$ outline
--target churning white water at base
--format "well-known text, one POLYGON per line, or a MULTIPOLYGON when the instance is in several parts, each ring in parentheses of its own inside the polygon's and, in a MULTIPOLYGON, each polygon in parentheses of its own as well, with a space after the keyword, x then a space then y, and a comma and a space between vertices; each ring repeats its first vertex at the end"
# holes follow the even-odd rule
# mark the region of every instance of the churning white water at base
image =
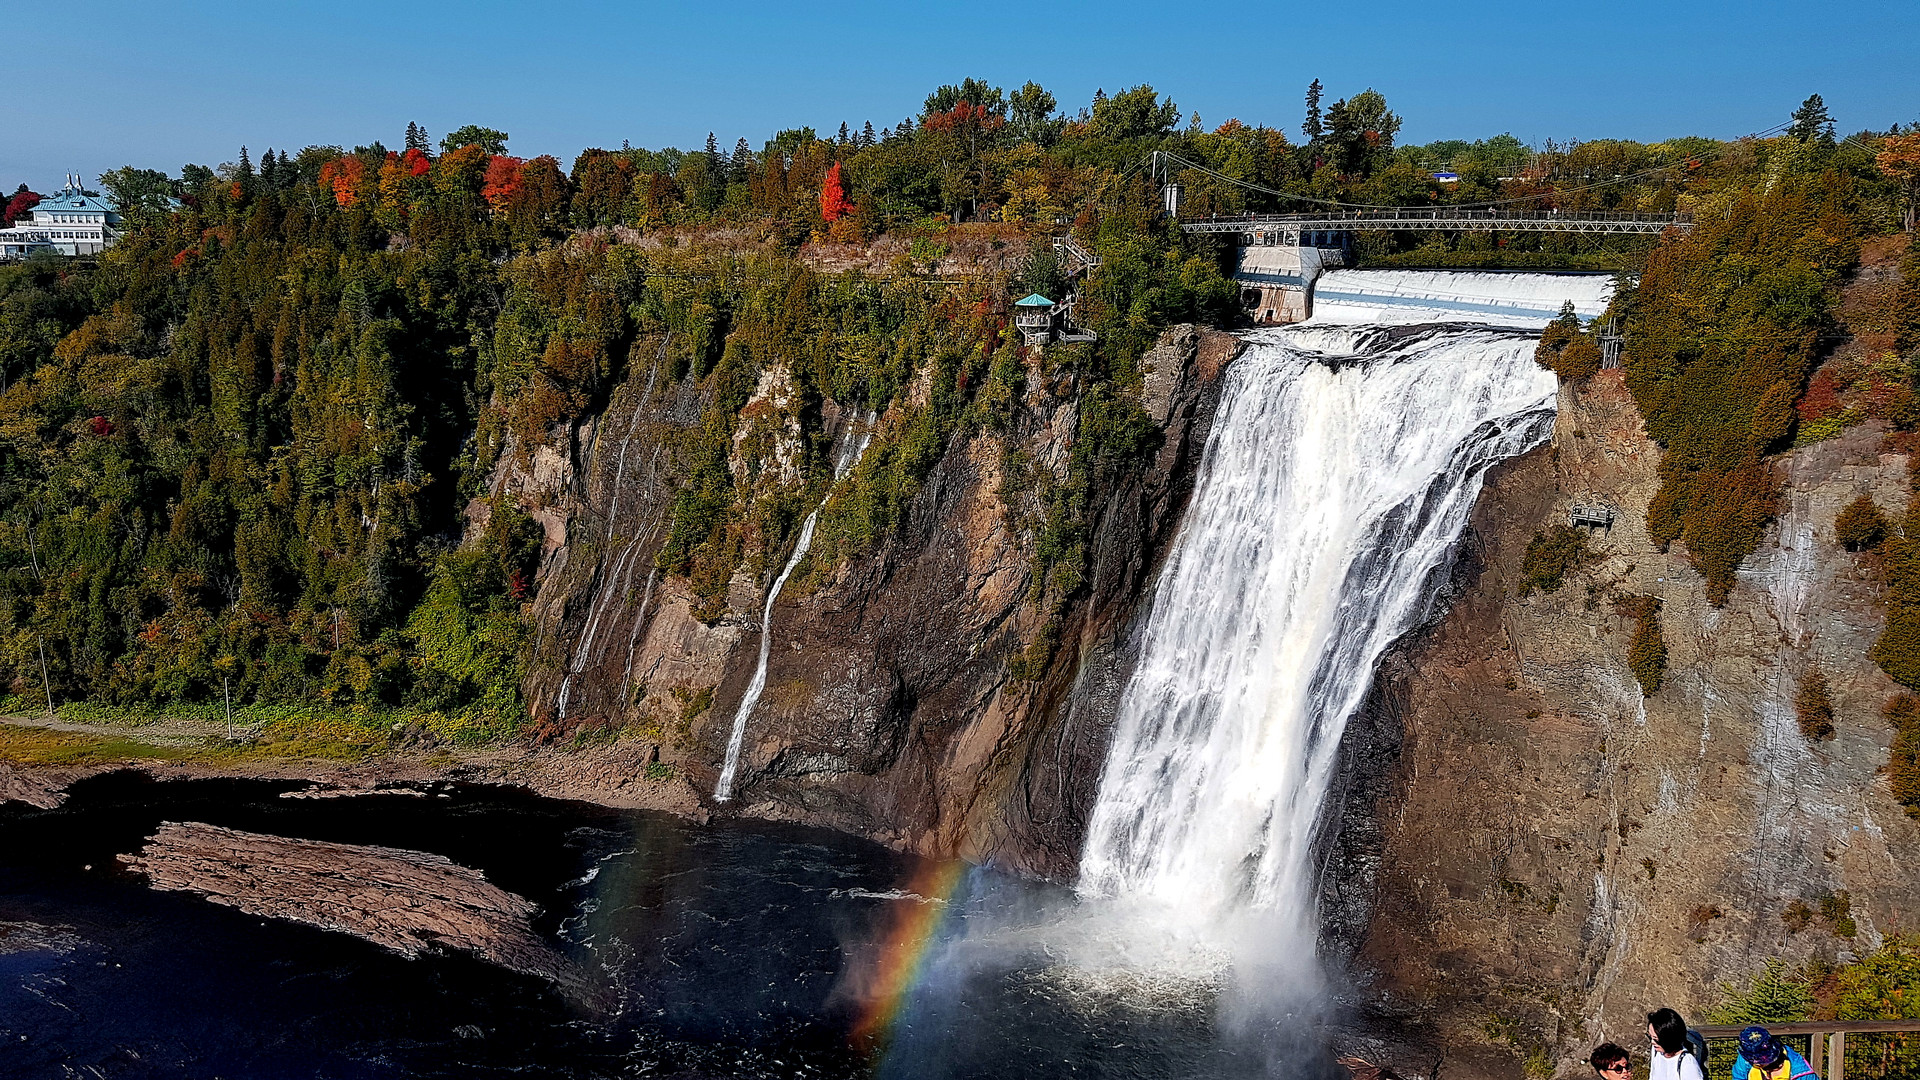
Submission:
POLYGON ((1395 325, 1453 322, 1493 323, 1512 326, 1545 327, 1570 301, 1581 320, 1591 320, 1603 313, 1612 294, 1612 277, 1593 274, 1491 271, 1337 270, 1319 276, 1312 290, 1312 323, 1395 325))
MULTIPOLYGON (((734 718, 720 776, 714 794, 716 801, 730 801, 748 719, 764 689, 770 655, 772 610, 789 577, 810 549, 819 514, 831 496, 832 487, 830 483, 828 493, 804 520, 791 555, 770 587, 764 605, 757 665, 734 718)), ((836 483, 859 461, 872 437, 876 417, 871 413, 859 434, 847 437, 835 462, 833 478, 836 483)))
POLYGON ((1543 443, 1554 421, 1555 378, 1533 361, 1534 333, 1484 326, 1358 327, 1307 325, 1253 333, 1230 371, 1182 529, 1156 588, 1137 667, 1122 697, 1081 863, 1080 894, 1171 941, 1213 941, 1242 969, 1250 965, 1311 995, 1318 977, 1314 835, 1344 727, 1365 696, 1383 652, 1428 617, 1489 467, 1543 443))

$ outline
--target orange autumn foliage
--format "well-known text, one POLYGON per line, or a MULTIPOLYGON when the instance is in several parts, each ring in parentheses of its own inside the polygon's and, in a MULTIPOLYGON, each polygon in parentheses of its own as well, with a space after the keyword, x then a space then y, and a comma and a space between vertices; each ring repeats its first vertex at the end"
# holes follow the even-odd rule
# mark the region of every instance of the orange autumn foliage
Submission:
POLYGON ((354 206, 359 199, 359 190, 365 174, 365 164, 357 157, 347 155, 322 165, 320 173, 320 183, 323 189, 331 190, 337 205, 343 208, 354 206))
POLYGON ((991 132, 1005 126, 1005 118, 983 106, 961 100, 952 110, 931 115, 925 120, 925 128, 932 130, 964 132, 970 129, 976 129, 983 132, 991 132))
POLYGON ((820 198, 821 213, 824 221, 830 225, 853 211, 853 207, 846 198, 841 178, 841 165, 836 161, 827 171, 820 198))
POLYGON ((1909 200, 1904 225, 1910 232, 1914 227, 1916 203, 1920 203, 1920 132, 1910 132, 1904 135, 1891 135, 1882 141, 1880 150, 1876 157, 1876 165, 1882 173, 1902 186, 1909 200))
POLYGON ((493 155, 488 161, 481 189, 481 196, 495 215, 504 215, 522 190, 524 159, 506 155, 493 155))

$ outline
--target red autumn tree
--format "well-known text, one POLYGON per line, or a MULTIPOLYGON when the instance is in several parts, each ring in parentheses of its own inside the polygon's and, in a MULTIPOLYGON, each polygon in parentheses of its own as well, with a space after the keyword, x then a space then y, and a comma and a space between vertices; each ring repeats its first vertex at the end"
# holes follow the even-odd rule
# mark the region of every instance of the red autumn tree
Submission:
POLYGON ((353 206, 358 201, 360 188, 365 174, 365 164, 357 157, 348 155, 323 164, 320 173, 320 183, 323 189, 330 190, 338 206, 345 208, 353 206))
POLYGON ((821 213, 824 221, 830 224, 852 212, 855 208, 846 198, 841 178, 841 163, 835 162, 827 171, 820 198, 821 213))
POLYGON ((415 177, 425 176, 430 170, 432 165, 431 159, 425 152, 417 148, 410 148, 405 151, 404 162, 408 175, 415 177))
POLYGON ((496 216, 505 215, 520 193, 523 186, 523 159, 506 155, 495 155, 490 157, 485 172, 480 195, 496 216))
POLYGON ((17 219, 29 211, 41 201, 42 196, 28 190, 23 185, 5 205, 4 211, 0 213, 0 227, 11 227, 17 219))

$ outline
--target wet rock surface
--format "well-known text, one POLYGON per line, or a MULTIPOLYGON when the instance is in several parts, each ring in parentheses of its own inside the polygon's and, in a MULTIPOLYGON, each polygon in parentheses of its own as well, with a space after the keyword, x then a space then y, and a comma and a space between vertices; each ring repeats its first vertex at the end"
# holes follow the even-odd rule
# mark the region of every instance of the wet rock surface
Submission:
POLYGON ((23 769, 0 761, 0 804, 15 801, 43 809, 54 809, 65 799, 64 788, 72 777, 69 771, 48 769, 23 769))
MULTIPOLYGON (((606 756, 541 791, 579 787, 598 802, 652 776, 672 775, 672 796, 650 789, 651 804, 692 816, 721 812, 831 826, 929 856, 958 855, 1048 877, 1073 873, 1117 694, 1133 659, 1128 639, 1189 493, 1225 369, 1241 347, 1232 335, 1179 326, 1146 359, 1146 409, 1159 430, 1156 450, 1099 491, 1090 509, 1086 584, 1062 611, 1050 612, 1034 601, 1033 562, 1038 536, 1005 463, 1016 453, 1059 483, 1067 479, 1080 405, 1071 375, 1048 374, 1036 353, 1023 418, 1007 432, 980 432, 955 442, 923 481, 900 526, 869 550, 832 565, 803 562, 761 627, 766 590, 787 553, 772 552, 758 574, 741 568, 717 617, 679 579, 650 570, 664 536, 674 476, 673 438, 699 418, 700 397, 643 365, 614 396, 608 412, 574 432, 575 459, 563 469, 504 468, 495 488, 568 520, 548 532, 571 538, 548 557, 533 604, 542 658, 527 687, 535 712, 557 736, 604 727, 638 731, 658 751, 623 775, 606 756), (734 800, 716 804, 711 797, 731 728, 767 632, 772 638, 765 689, 747 724, 734 800), (1012 661, 1049 633, 1056 644, 1043 670, 1015 680, 1012 661)), ((797 420, 772 378, 743 425, 735 457, 762 448, 756 483, 799 489, 791 464, 797 420)), ((822 401, 819 418, 833 453, 881 418, 855 415, 822 401)))
POLYGON ((287 838, 192 822, 164 822, 139 854, 118 857, 157 890, 192 892, 211 902, 253 914, 348 933, 408 957, 439 950, 465 951, 504 968, 546 978, 567 987, 582 985, 577 973, 531 929, 537 905, 488 883, 481 873, 435 854, 384 847, 287 838))

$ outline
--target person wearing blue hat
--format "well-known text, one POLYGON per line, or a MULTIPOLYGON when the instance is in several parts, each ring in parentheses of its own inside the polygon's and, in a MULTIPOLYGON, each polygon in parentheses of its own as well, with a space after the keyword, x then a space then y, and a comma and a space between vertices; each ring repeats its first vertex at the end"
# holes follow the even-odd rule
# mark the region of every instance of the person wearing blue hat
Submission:
POLYGON ((1750 1026, 1741 1031, 1739 1037, 1739 1054, 1732 1068, 1732 1080, 1818 1080, 1817 1074, 1798 1051, 1784 1045, 1763 1026, 1750 1026))

